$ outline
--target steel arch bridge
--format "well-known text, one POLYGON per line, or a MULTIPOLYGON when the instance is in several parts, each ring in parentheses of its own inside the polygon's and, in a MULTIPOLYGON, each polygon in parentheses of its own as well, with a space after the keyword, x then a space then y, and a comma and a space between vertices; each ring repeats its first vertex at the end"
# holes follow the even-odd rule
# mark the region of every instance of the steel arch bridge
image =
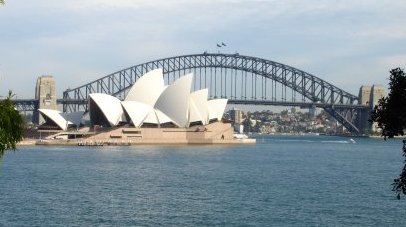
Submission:
POLYGON ((315 76, 291 66, 260 58, 237 54, 210 53, 206 52, 202 54, 187 55, 165 58, 133 66, 116 72, 76 88, 66 90, 63 94, 63 99, 58 101, 63 104, 63 112, 69 112, 87 109, 87 98, 90 93, 106 93, 122 99, 137 79, 147 72, 157 68, 163 68, 165 82, 170 83, 186 73, 195 73, 192 90, 198 90, 202 88, 209 88, 209 98, 229 98, 228 104, 296 106, 313 108, 317 107, 322 108, 335 118, 352 133, 359 134, 365 126, 365 117, 360 117, 369 113, 369 107, 364 105, 358 105, 358 97, 347 92, 315 76))

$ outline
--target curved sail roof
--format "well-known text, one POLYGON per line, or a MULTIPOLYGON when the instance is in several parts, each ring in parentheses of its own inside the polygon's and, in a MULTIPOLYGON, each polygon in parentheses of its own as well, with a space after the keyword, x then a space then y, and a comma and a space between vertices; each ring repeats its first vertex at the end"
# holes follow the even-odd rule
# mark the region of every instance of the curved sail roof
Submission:
POLYGON ((153 111, 153 107, 149 105, 140 102, 134 101, 122 101, 121 104, 126 112, 130 118, 135 127, 140 127, 150 112, 153 111))
MULTIPOLYGON (((92 110, 92 101, 96 104, 108 122, 110 126, 115 126, 119 123, 122 118, 123 114, 123 111, 120 100, 112 96, 106 94, 100 93, 91 93, 93 94, 89 94, 89 109, 91 110, 90 114, 90 118, 96 118, 95 114, 101 114, 92 110)), ((93 124, 97 123, 92 120, 91 120, 93 124)))
POLYGON ((164 81, 163 76, 163 69, 156 69, 151 71, 150 71, 139 78, 136 82, 131 88, 124 101, 135 101, 143 103, 149 105, 153 107, 161 94, 165 89, 164 81))
POLYGON ((173 121, 170 118, 160 111, 146 104, 134 101, 124 101, 121 103, 124 109, 129 116, 131 120, 135 127, 141 127, 143 123, 161 124, 171 122, 173 121))
POLYGON ((201 121, 203 125, 209 124, 209 120, 215 119, 221 120, 224 111, 227 104, 227 99, 217 99, 208 101, 208 89, 199 90, 191 93, 191 87, 193 78, 193 74, 188 74, 174 81, 171 85, 165 86, 163 78, 163 69, 155 69, 140 77, 130 90, 124 101, 120 102, 120 100, 107 94, 95 93, 89 95, 89 113, 92 124, 97 124, 107 126, 115 126, 125 117, 134 124, 135 127, 141 127, 143 123, 161 124, 171 122, 180 127, 188 127, 191 122, 197 122, 201 121))
POLYGON ((60 111, 56 110, 48 109, 38 109, 39 112, 45 116, 63 130, 66 130, 68 126, 69 122, 62 116, 60 111))
POLYGON ((161 124, 171 122, 173 122, 173 120, 169 118, 169 117, 159 110, 157 109, 153 109, 148 115, 145 119, 143 123, 161 124))
POLYGON ((201 121, 203 125, 207 124, 208 122, 208 108, 207 103, 208 93, 208 89, 203 89, 191 93, 190 96, 189 120, 189 122, 192 122, 201 121))
POLYGON ((76 111, 78 112, 67 113, 63 113, 61 114, 68 122, 77 126, 80 126, 84 113, 84 111, 76 111))
POLYGON ((177 80, 166 88, 159 97, 155 105, 155 108, 161 111, 166 114, 169 118, 173 120, 173 124, 174 123, 180 127, 187 127, 189 122, 188 121, 189 97, 192 81, 192 74, 187 74, 177 80))
POLYGON ((78 126, 82 123, 81 122, 84 112, 82 111, 75 112, 69 113, 61 113, 61 112, 57 110, 47 109, 38 109, 39 112, 53 122, 59 127, 63 130, 67 130, 69 124, 70 125, 74 125, 78 126))
POLYGON ((221 120, 228 101, 227 99, 212 99, 214 100, 210 100, 206 103, 208 103, 208 108, 209 118, 210 120, 215 119, 216 119, 219 121, 221 120))

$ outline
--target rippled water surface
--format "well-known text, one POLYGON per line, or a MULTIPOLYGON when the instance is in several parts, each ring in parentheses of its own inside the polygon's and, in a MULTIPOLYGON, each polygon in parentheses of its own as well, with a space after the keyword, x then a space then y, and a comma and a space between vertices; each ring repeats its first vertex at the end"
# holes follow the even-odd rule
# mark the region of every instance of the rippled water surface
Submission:
POLYGON ((406 226, 406 200, 396 200, 390 185, 402 168, 401 140, 385 142, 381 139, 369 139, 355 138, 356 144, 349 143, 349 138, 316 136, 259 136, 256 145, 204 146, 143 146, 121 147, 49 147, 43 146, 21 147, 15 152, 7 152, 0 163, 0 226, 215 226, 347 226, 352 225, 373 226, 406 226))

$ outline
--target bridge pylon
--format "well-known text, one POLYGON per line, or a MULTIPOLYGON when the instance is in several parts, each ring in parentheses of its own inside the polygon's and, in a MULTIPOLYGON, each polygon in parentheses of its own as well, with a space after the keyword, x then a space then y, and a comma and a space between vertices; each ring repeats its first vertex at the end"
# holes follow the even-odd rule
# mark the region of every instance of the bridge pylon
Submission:
POLYGON ((33 119, 35 124, 41 124, 45 122, 44 118, 40 115, 38 109, 52 109, 57 110, 57 97, 54 77, 50 75, 44 75, 39 77, 38 77, 36 85, 35 94, 35 99, 38 100, 38 105, 34 112, 33 119))

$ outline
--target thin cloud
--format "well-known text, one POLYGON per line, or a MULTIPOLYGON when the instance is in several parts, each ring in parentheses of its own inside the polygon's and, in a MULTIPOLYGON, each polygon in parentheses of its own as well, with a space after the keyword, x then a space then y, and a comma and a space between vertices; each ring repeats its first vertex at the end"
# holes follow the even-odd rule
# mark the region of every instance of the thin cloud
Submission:
POLYGON ((216 51, 215 44, 220 40, 230 44, 221 51, 257 56, 291 65, 321 77, 330 82, 347 87, 354 87, 350 92, 356 94, 360 81, 350 80, 359 73, 367 74, 371 81, 380 79, 389 66, 389 62, 401 63, 405 58, 400 57, 406 50, 400 43, 406 39, 406 30, 402 27, 406 22, 402 15, 406 10, 406 5, 403 0, 386 1, 368 0, 335 1, 313 0, 306 1, 296 0, 245 1, 241 0, 196 0, 148 0, 65 0, 51 1, 45 0, 31 1, 15 0, 0 8, 0 29, 3 33, 0 37, 0 90, 6 91, 11 88, 17 93, 29 97, 33 96, 36 77, 44 73, 55 74, 59 91, 85 83, 123 68, 158 58, 181 54, 198 53, 205 51, 216 51), (21 80, 30 82, 20 84, 21 80))

